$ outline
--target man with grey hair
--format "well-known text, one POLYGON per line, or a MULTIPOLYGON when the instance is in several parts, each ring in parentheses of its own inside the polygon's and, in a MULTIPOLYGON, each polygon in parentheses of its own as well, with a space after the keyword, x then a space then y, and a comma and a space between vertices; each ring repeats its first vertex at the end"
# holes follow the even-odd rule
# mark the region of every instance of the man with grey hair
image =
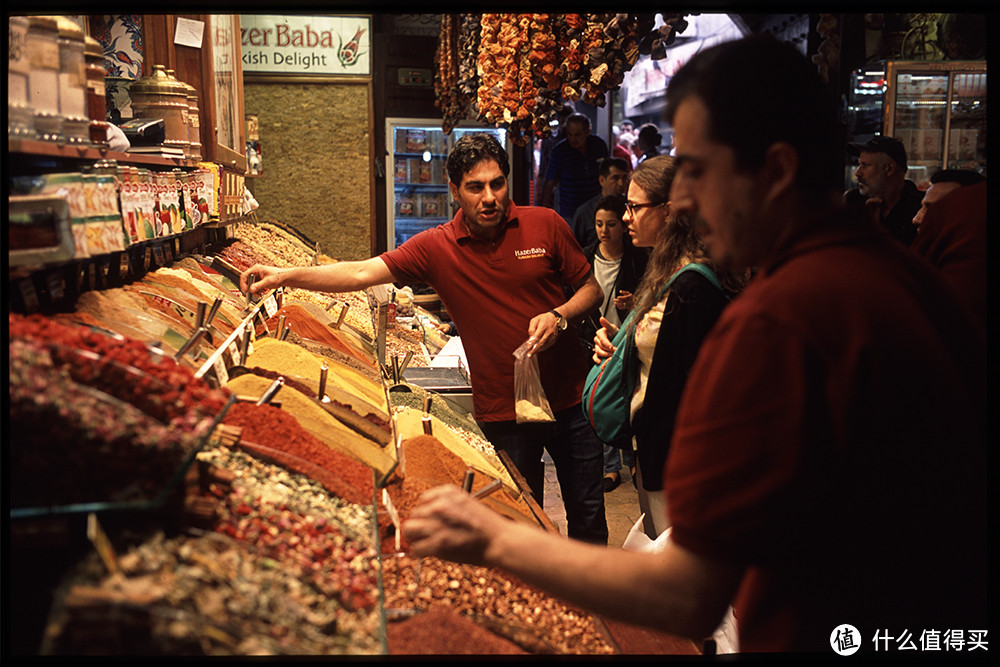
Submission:
POLYGON ((848 153, 859 158, 853 178, 859 185, 845 193, 844 200, 849 205, 864 205, 878 223, 904 246, 909 246, 917 234, 912 222, 913 217, 919 209, 923 195, 912 180, 906 179, 907 165, 907 156, 905 148, 899 139, 886 136, 876 136, 867 142, 848 144, 848 153))

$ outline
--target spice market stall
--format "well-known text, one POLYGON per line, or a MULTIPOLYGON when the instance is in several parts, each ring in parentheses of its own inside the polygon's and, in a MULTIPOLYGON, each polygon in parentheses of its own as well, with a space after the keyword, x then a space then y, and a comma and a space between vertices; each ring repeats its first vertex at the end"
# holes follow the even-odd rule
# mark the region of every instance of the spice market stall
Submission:
POLYGON ((286 224, 245 222, 229 226, 225 237, 176 258, 119 287, 85 291, 65 312, 10 314, 12 467, 21 473, 12 479, 12 566, 22 577, 11 598, 32 608, 40 654, 280 655, 472 652, 608 654, 618 650, 600 620, 496 571, 412 557, 399 529, 421 492, 440 483, 463 484, 483 502, 511 519, 555 528, 531 497, 518 472, 501 459, 471 418, 432 392, 400 380, 375 358, 376 339, 411 341, 405 316, 379 332, 376 301, 364 293, 329 295, 285 289, 253 302, 238 290, 238 271, 260 260, 283 266, 336 260, 318 254, 286 224), (56 543, 64 549, 57 565, 48 556, 56 543), (457 643, 455 628, 468 630, 457 643))

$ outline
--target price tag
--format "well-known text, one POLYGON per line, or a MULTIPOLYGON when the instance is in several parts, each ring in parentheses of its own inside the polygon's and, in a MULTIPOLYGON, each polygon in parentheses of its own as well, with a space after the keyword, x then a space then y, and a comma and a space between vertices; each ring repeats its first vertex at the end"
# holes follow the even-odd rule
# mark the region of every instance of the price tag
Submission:
POLYGON ((232 364, 235 366, 240 364, 240 358, 239 347, 234 340, 227 348, 229 353, 232 360, 232 364))
POLYGON ((164 253, 162 245, 158 244, 152 248, 153 256, 156 262, 157 266, 164 266, 165 264, 164 253))
POLYGON ((169 239, 164 248, 163 247, 163 252, 167 263, 172 263, 176 255, 175 248, 175 243, 176 239, 169 239))
POLYGON ((47 274, 46 281, 50 297, 53 301, 60 300, 65 296, 65 280, 63 276, 55 272, 47 274))
POLYGON ((277 303, 273 294, 272 293, 265 301, 264 307, 267 314, 268 319, 274 316, 278 309, 277 303))
POLYGON ((218 355, 213 364, 216 376, 221 386, 228 382, 229 378, 227 369, 223 359, 222 355, 218 355))
MULTIPOLYGON (((110 273, 110 269, 111 261, 106 255, 100 259, 98 277, 100 282, 105 285, 107 284, 110 273)), ((97 288, 96 283, 94 288, 97 288)))
POLYGON ((126 280, 129 277, 130 271, 129 255, 128 252, 122 252, 120 256, 119 262, 119 276, 122 280, 126 280))
POLYGON ((143 271, 148 272, 150 267, 152 255, 152 249, 150 246, 146 246, 143 255, 143 271))
POLYGON ((18 285, 25 307, 25 311, 30 314, 38 310, 39 303, 37 294, 32 281, 29 277, 19 281, 18 285))
POLYGON ((92 262, 87 264, 87 269, 89 284, 92 289, 98 289, 97 272, 98 267, 96 262, 92 262))

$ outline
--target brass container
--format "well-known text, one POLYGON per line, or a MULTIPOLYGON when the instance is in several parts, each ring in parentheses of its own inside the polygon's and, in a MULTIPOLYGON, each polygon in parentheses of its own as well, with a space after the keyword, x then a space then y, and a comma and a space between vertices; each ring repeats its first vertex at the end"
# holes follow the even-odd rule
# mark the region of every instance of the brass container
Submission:
POLYGON ((132 102, 133 118, 164 119, 165 135, 164 146, 179 148, 187 152, 189 145, 186 119, 188 107, 186 85, 168 74, 163 65, 154 65, 153 71, 149 76, 141 78, 132 83, 129 90, 132 102))
POLYGON ((201 160, 201 156, 202 145, 200 137, 200 111, 198 103, 198 90, 189 84, 185 84, 187 88, 187 92, 188 112, 187 116, 188 138, 190 146, 188 154, 191 159, 197 160, 201 160))
POLYGON ((71 19, 61 16, 57 18, 60 67, 59 80, 59 109, 64 118, 80 118, 86 116, 86 75, 84 51, 84 33, 81 27, 71 19))
POLYGON ((8 20, 9 26, 8 57, 8 135, 16 137, 34 137, 34 121, 33 114, 29 101, 29 82, 31 66, 28 54, 27 38, 30 23, 28 18, 23 16, 11 16, 8 20))
POLYGON ((57 18, 52 16, 31 16, 29 20, 29 27, 26 40, 30 69, 28 84, 28 101, 34 113, 34 128, 38 139, 55 141, 62 140, 62 116, 59 106, 59 81, 60 67, 57 18))

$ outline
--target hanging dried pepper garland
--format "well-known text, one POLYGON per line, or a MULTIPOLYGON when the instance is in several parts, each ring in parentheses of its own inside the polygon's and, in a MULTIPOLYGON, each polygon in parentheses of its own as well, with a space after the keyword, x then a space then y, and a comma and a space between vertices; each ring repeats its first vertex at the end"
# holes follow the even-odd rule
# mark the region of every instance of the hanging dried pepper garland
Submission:
POLYGON ((460 64, 462 60, 460 45, 460 33, 461 19, 455 14, 443 14, 438 45, 435 57, 436 66, 434 84, 436 97, 435 103, 442 111, 442 128, 447 133, 462 120, 470 115, 472 99, 460 84, 460 64))
POLYGON ((437 103, 443 112, 443 128, 448 131, 472 109, 478 112, 479 119, 507 129, 513 143, 525 145, 531 136, 549 136, 564 99, 604 107, 607 92, 619 89, 626 72, 634 66, 641 54, 657 60, 666 56, 666 49, 687 26, 683 14, 661 14, 665 24, 654 30, 655 14, 602 13, 598 14, 485 14, 477 21, 477 14, 447 15, 442 19, 441 38, 437 57, 438 71, 436 82, 437 103))

